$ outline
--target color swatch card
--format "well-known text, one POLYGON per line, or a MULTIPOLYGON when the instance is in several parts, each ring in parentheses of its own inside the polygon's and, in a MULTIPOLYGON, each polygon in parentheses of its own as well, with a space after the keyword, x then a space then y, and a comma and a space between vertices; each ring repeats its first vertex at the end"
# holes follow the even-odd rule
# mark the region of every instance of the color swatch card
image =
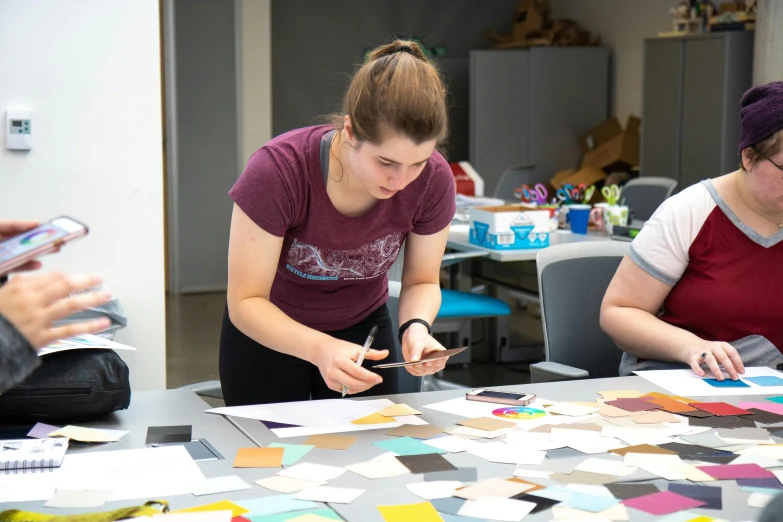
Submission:
POLYGON ((456 436, 450 435, 421 441, 425 444, 451 453, 459 453, 480 447, 482 443, 456 436))
POLYGON ((430 439, 443 433, 444 429, 440 427, 431 425, 403 425, 390 430, 386 432, 386 435, 398 437, 409 437, 417 439, 430 439))
POLYGON ((692 499, 704 502, 700 509, 709 509, 720 510, 723 508, 722 501, 722 488, 717 486, 707 486, 687 484, 681 484, 673 483, 669 485, 669 491, 692 499))
POLYGON ((463 486, 463 483, 459 481, 437 481, 433 482, 423 482, 407 484, 406 488, 414 494, 426 500, 431 500, 452 497, 455 490, 463 486))
POLYGON ((294 499, 308 501, 329 503, 350 504, 367 490, 361 489, 346 488, 326 486, 319 486, 319 487, 303 490, 294 494, 294 499))
POLYGON ((411 415, 421 415, 422 413, 406 404, 396 404, 383 409, 377 413, 387 417, 391 417, 411 415))
POLYGON ((410 473, 410 470, 399 461, 394 453, 390 452, 369 461, 357 463, 345 467, 350 471, 369 479, 376 479, 389 478, 410 473))
POLYGON ((760 386, 766 387, 771 386, 783 386, 783 378, 776 376, 759 376, 757 377, 743 377, 744 380, 760 386))
POLYGON ((768 470, 761 467, 756 464, 739 464, 735 465, 729 464, 730 465, 707 466, 698 466, 698 469, 719 480, 729 480, 749 478, 775 478, 774 474, 768 470))
POLYGON ((705 502, 689 498, 669 491, 665 491, 631 499, 623 500, 623 504, 629 507, 654 515, 659 516, 666 515, 680 511, 691 509, 705 505, 705 502))
POLYGON ((746 383, 741 380, 736 380, 728 379, 720 380, 712 378, 707 378, 702 381, 711 386, 721 388, 749 388, 750 386, 746 383))
POLYGON ((446 453, 446 451, 424 444, 420 440, 409 437, 400 437, 382 441, 374 442, 373 445, 394 453, 398 455, 419 455, 433 453, 441 454, 446 453))
POLYGON ((396 423, 396 419, 392 417, 384 416, 376 412, 364 417, 357 419, 351 421, 351 424, 358 425, 386 424, 391 423, 396 423))
POLYGON ((518 494, 528 491, 535 487, 529 484, 517 482, 497 478, 493 478, 464 488, 459 489, 454 492, 454 496, 468 500, 475 500, 486 497, 510 498, 518 494))
POLYGON ((691 404, 691 405, 701 410, 719 416, 750 415, 752 412, 737 407, 723 402, 696 402, 691 404))
POLYGON ((284 448, 240 448, 237 453, 233 466, 236 468, 277 468, 282 467, 284 448))
POLYGON ((402 465, 409 469, 412 474, 419 474, 444 471, 455 471, 458 469, 454 465, 439 454, 426 454, 422 455, 409 455, 396 457, 402 465))
POLYGON ((398 505, 376 506, 385 522, 443 522, 443 518, 438 513, 433 505, 427 501, 422 503, 398 505))
POLYGON ((177 443, 187 443, 192 441, 192 425, 181 425, 179 426, 151 426, 147 428, 147 435, 145 443, 148 445, 177 443))
POLYGON ((485 417, 480 417, 478 418, 468 419, 456 422, 459 425, 469 427, 484 431, 494 431, 513 427, 517 424, 515 422, 507 421, 501 419, 485 417))
POLYGON ((282 448, 284 449, 282 464, 284 466, 290 466, 294 464, 305 455, 315 448, 315 446, 309 445, 299 445, 275 443, 271 443, 268 448, 282 448))
POLYGON ((239 500, 235 503, 248 511, 246 512, 254 517, 262 515, 272 515, 280 513, 287 513, 293 511, 298 511, 322 507, 311 501, 296 499, 292 493, 288 495, 281 495, 267 496, 255 499, 239 500))
POLYGON ((51 508, 97 508, 103 506, 113 491, 107 490, 66 490, 58 489, 55 494, 44 505, 44 507, 51 508))
POLYGON ((659 489, 653 484, 631 484, 615 483, 613 484, 608 484, 605 486, 616 499, 623 500, 630 499, 648 495, 659 492, 659 489))
MULTIPOLYGON (((226 500, 221 501, 184 509, 177 510, 172 513, 181 514, 199 514, 212 512, 227 511, 233 517, 241 516, 250 512, 250 510, 236 503, 226 500)), ((180 520, 186 521, 189 520, 183 517, 180 520)))
POLYGON ((641 399, 633 399, 621 398, 605 402, 607 404, 629 412, 635 412, 648 411, 660 409, 658 405, 649 402, 641 399))
POLYGON ((506 498, 483 497, 476 500, 466 502, 459 511, 458 515, 464 517, 472 517, 480 519, 486 519, 509 522, 518 522, 524 519, 536 506, 534 503, 506 498))
POLYGON ((305 440, 304 444, 313 446, 317 448, 336 450, 345 450, 351 447, 358 439, 357 437, 340 435, 312 435, 305 440))
POLYGON ((219 493, 223 493, 251 489, 251 486, 236 475, 228 476, 209 478, 196 482, 191 486, 191 491, 193 495, 200 496, 219 493))

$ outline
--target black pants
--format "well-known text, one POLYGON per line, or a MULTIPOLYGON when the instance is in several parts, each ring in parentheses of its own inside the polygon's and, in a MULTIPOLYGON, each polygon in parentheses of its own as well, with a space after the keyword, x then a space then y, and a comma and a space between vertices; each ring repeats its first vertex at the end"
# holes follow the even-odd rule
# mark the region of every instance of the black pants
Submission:
MULTIPOLYGON (((341 394, 328 388, 316 366, 302 359, 275 351, 258 343, 238 330, 231 321, 226 307, 224 314, 220 343, 219 365, 220 379, 226 406, 299 401, 318 399, 339 398, 341 394)), ((363 345, 373 325, 379 328, 372 349, 389 349, 389 356, 382 361, 365 361, 363 366, 369 369, 372 365, 402 361, 401 355, 397 349, 388 308, 383 305, 358 324, 342 330, 324 333, 341 340, 363 345)), ((383 382, 362 393, 350 396, 356 397, 399 393, 398 373, 400 369, 371 370, 382 377, 383 382)))

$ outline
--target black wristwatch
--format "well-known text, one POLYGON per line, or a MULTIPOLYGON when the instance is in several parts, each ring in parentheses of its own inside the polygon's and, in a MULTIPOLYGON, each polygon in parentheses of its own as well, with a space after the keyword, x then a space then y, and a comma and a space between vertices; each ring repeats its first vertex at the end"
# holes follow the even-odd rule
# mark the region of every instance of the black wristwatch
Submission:
POLYGON ((400 344, 402 345, 402 340, 404 332, 413 324, 418 323, 424 325, 427 329, 429 334, 432 335, 432 329, 429 323, 422 319, 416 318, 408 321, 401 325, 398 332, 398 336, 400 344))

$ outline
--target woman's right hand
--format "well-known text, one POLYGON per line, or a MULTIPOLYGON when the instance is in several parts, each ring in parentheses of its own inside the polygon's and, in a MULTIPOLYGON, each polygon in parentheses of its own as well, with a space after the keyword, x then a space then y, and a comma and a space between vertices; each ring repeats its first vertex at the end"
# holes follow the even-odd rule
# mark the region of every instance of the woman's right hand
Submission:
POLYGON ((96 333, 108 328, 110 321, 106 318, 83 322, 69 324, 56 328, 52 328, 53 323, 68 316, 73 313, 109 302, 113 296, 107 291, 90 292, 71 296, 70 294, 98 286, 102 282, 99 277, 82 275, 78 276, 70 276, 54 272, 15 276, 0 288, 0 315, 4 316, 27 340, 36 350, 55 341, 83 334, 96 333))
POLYGON ((740 374, 744 374, 744 366, 738 353, 734 347, 728 343, 722 342, 703 342, 689 349, 686 360, 696 374, 701 377, 705 377, 705 371, 699 366, 706 363, 717 380, 724 381, 724 375, 720 368, 720 365, 727 372, 732 380, 737 380, 740 374))
MULTIPOLYGON (((322 377, 330 389, 340 393, 344 384, 348 387, 348 393, 353 394, 360 393, 382 382, 382 378, 359 365, 356 362, 362 350, 362 346, 337 339, 331 338, 328 342, 318 348, 312 362, 318 367, 322 377)), ((379 361, 388 357, 388 350, 378 350, 370 349, 365 356, 365 360, 379 361)))

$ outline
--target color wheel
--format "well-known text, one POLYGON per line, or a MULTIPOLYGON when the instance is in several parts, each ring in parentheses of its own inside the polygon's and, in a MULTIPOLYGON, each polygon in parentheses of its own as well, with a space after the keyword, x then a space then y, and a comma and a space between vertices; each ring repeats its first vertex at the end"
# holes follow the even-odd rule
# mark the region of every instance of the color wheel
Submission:
POLYGON ((23 238, 19 243, 26 246, 33 245, 44 242, 49 238, 55 235, 57 231, 53 229, 46 230, 42 230, 34 232, 23 238))
POLYGON ((546 416, 546 412, 541 410, 525 407, 506 407, 492 411, 493 415, 503 418, 518 420, 534 419, 546 416))

